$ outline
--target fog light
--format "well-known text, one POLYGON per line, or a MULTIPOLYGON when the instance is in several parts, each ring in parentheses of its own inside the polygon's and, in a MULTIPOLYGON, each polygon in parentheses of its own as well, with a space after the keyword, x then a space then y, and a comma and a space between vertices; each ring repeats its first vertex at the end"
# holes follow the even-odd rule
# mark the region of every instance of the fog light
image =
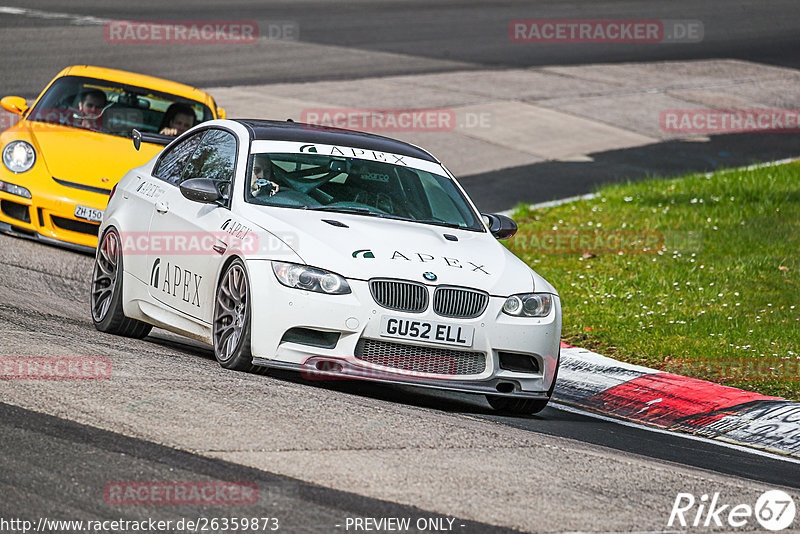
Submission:
POLYGON ((29 190, 23 187, 17 185, 2 181, 0 181, 0 190, 11 194, 25 198, 29 199, 33 198, 29 190))

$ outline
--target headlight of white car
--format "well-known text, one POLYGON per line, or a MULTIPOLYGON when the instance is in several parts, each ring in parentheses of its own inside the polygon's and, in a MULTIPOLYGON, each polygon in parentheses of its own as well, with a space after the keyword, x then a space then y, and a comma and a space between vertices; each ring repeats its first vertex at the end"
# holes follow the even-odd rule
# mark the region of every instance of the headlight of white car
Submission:
POLYGON ((503 312, 511 316, 528 317, 543 317, 548 316, 552 308, 552 295, 545 293, 532 293, 528 294, 521 294, 508 297, 503 306, 503 312))
POLYGON ((12 172, 17 173, 22 173, 28 171, 34 165, 36 157, 35 151, 32 145, 24 141, 18 140, 10 143, 3 149, 2 157, 4 165, 12 172))
POLYGON ((273 261, 272 266, 273 270, 279 282, 283 285, 288 287, 329 294, 347 294, 351 292, 349 285, 345 279, 340 275, 316 268, 297 264, 273 261))

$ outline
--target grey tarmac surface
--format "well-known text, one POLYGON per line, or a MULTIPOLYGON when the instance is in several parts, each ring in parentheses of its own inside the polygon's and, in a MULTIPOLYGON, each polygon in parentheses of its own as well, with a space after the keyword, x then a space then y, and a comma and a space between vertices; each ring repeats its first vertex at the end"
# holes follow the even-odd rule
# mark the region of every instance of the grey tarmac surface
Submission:
MULTIPOLYGON (((4 465, 11 465, 0 478, 14 497, 1 507, 4 517, 19 515, 89 519, 114 516, 98 488, 111 481, 239 479, 244 466, 265 472, 247 471, 265 491, 276 491, 276 499, 266 510, 283 511, 286 523, 307 517, 309 531, 328 531, 321 522, 376 507, 390 515, 437 515, 528 531, 663 530, 678 492, 700 494, 718 491, 730 502, 753 502, 766 489, 782 487, 799 498, 800 465, 648 432, 550 409, 532 418, 505 418, 492 415, 480 397, 429 394, 405 388, 382 388, 367 384, 306 382, 293 375, 277 373, 265 376, 221 370, 208 349, 158 330, 145 340, 131 340, 98 333, 92 326, 87 305, 92 258, 0 234, 0 330, 3 340, 0 357, 74 356, 110 358, 111 376, 101 380, 0 380, 1 402, 94 428, 85 428, 2 407, 4 465), (313 488, 324 502, 306 503, 299 488, 313 488), (294 513, 296 504, 308 507, 308 516, 294 513), (168 453, 157 445, 192 454, 168 453)), ((173 518, 188 511, 125 507, 124 514, 173 518)))
POLYGON ((230 2, 178 0, 170 2, 154 0, 109 3, 101 0, 91 0, 66 4, 57 0, 5 0, 2 5, 111 20, 253 20, 263 25, 275 21, 293 21, 299 26, 299 41, 262 41, 254 45, 124 46, 105 42, 102 23, 0 13, 0 32, 4 41, 4 56, 0 73, 8 91, 38 91, 62 66, 85 62, 142 71, 200 86, 234 85, 358 78, 487 67, 524 67, 615 62, 731 58, 792 67, 800 67, 800 5, 791 0, 753 1, 731 0, 644 2, 579 0, 575 2, 512 0, 500 3, 472 1, 347 1, 237 0, 230 2), (509 39, 509 23, 516 19, 616 19, 698 19, 704 26, 703 42, 692 44, 520 44, 509 39))
POLYGON ((0 475, 3 498, 0 502, 0 518, 28 520, 36 525, 40 519, 98 521, 149 521, 171 522, 164 532, 182 532, 192 529, 179 528, 179 522, 231 518, 257 518, 260 530, 305 533, 337 531, 337 525, 347 525, 347 518, 366 517, 385 517, 408 518, 412 524, 423 526, 418 532, 435 532, 438 524, 452 524, 462 533, 495 533, 514 532, 509 529, 435 514, 414 508, 329 489, 290 478, 177 450, 0 403, 0 422, 3 428, 3 438, 0 442, 0 464, 7 467, 0 475), (218 499, 231 501, 222 505, 183 504, 167 506, 158 501, 165 497, 154 497, 152 504, 118 505, 107 486, 115 488, 128 481, 233 482, 254 487, 252 499, 240 504, 235 493, 220 493, 218 499))

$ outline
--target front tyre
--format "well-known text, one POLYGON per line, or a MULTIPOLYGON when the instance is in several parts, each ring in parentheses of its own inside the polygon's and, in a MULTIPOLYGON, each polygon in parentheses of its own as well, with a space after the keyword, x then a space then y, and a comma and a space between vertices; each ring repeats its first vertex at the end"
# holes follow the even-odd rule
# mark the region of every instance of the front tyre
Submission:
POLYGON ((228 369, 243 371, 250 371, 257 369, 252 363, 252 355, 250 350, 251 322, 250 288, 244 264, 238 257, 228 265, 217 288, 215 302, 212 332, 215 357, 221 366, 228 369))
POLYGON ((149 324, 127 317, 123 314, 122 299, 123 262, 120 237, 116 230, 112 228, 105 233, 100 241, 96 254, 91 287, 91 308, 93 321, 96 329, 106 333, 136 338, 145 338, 153 327, 149 324))
MULTIPOLYGON (((492 408, 496 411, 507 414, 520 415, 527 415, 539 413, 548 405, 550 399, 527 399, 501 396, 487 395, 486 398, 492 408)), ((547 393, 548 397, 552 398, 556 383, 558 372, 560 365, 560 350, 552 383, 547 393)))

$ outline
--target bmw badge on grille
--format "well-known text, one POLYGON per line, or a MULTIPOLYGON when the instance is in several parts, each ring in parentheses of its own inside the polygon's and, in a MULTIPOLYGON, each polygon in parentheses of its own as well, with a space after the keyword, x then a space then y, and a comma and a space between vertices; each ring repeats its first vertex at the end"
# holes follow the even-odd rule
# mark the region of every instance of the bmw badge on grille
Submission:
POLYGON ((437 277, 434 273, 430 272, 426 272, 422 274, 424 275, 423 276, 426 280, 433 281, 437 279, 437 277))

